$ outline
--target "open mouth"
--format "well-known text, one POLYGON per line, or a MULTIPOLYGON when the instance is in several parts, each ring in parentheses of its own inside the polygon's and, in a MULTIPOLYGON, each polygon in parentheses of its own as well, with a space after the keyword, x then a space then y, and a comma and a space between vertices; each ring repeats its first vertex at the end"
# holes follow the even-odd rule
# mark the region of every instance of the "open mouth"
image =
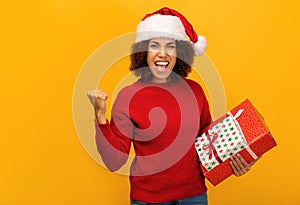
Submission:
POLYGON ((157 66, 158 71, 163 72, 167 70, 167 66, 169 65, 169 62, 165 61, 157 61, 156 63, 155 61, 156 68, 157 66))

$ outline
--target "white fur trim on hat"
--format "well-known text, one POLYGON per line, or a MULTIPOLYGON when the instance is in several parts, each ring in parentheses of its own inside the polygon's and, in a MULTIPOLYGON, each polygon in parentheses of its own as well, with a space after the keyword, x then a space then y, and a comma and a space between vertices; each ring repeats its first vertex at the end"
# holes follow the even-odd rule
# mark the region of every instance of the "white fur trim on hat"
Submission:
POLYGON ((156 14, 145 19, 139 23, 137 27, 136 40, 135 42, 140 42, 145 40, 149 40, 153 38, 160 37, 164 37, 171 38, 177 40, 186 40, 186 36, 185 29, 182 23, 179 18, 175 16, 165 15, 156 14))

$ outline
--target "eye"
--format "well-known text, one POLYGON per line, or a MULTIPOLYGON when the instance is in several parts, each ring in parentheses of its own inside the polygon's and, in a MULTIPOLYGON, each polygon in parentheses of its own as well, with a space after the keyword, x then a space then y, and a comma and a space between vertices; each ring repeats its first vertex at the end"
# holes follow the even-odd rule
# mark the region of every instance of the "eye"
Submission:
POLYGON ((167 45, 167 48, 170 49, 175 49, 175 45, 167 45))
POLYGON ((150 46, 149 47, 153 49, 158 47, 158 45, 156 44, 150 44, 150 46))

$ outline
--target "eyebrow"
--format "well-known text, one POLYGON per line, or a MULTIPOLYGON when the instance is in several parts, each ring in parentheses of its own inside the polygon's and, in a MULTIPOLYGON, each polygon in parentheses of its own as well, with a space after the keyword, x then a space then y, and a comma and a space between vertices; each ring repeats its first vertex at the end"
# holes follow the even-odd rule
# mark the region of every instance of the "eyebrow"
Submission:
MULTIPOLYGON (((159 42, 152 40, 148 43, 161 44, 159 42)), ((174 43, 176 42, 170 42, 166 43, 166 45, 176 44, 174 43)))

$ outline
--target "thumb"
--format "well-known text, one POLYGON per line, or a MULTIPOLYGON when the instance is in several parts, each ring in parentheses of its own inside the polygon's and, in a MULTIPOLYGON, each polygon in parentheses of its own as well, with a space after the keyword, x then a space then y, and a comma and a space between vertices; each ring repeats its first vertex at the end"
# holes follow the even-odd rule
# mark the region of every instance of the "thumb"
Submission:
POLYGON ((94 95, 94 102, 95 100, 94 106, 96 111, 100 111, 100 113, 104 113, 106 110, 106 101, 108 97, 108 95, 105 91, 100 89, 100 90, 97 89, 94 95))
POLYGON ((93 89, 95 90, 89 90, 87 93, 87 95, 92 105, 95 106, 95 94, 97 89, 93 89))

